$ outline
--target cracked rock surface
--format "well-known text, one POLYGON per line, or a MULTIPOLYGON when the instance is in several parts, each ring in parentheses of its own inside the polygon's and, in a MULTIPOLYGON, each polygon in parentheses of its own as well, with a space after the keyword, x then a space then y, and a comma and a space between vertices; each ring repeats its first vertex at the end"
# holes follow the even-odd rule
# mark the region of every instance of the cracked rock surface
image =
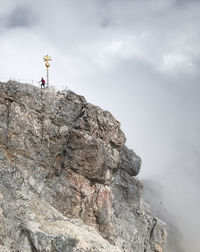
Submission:
POLYGON ((57 91, 52 88, 41 90, 34 86, 10 81, 6 83, 0 83, 0 236, 0 251, 13 252, 85 252, 110 252, 114 251, 135 252, 163 252, 167 235, 164 223, 151 214, 148 207, 141 197, 142 184, 134 177, 140 172, 141 160, 133 150, 129 150, 125 145, 126 139, 124 134, 120 128, 120 123, 107 111, 88 103, 85 98, 70 91, 57 91))

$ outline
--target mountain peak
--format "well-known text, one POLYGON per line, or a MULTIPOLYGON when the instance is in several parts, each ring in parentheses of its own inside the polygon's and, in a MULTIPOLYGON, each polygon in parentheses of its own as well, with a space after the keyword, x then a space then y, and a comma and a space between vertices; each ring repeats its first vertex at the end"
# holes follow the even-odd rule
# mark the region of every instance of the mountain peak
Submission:
POLYGON ((0 186, 2 215, 1 213, 0 236, 2 243, 2 249, 13 251, 11 247, 15 247, 17 251, 101 251, 163 251, 166 239, 166 232, 165 225, 157 218, 151 215, 146 209, 141 198, 141 190, 142 184, 134 177, 140 172, 141 160, 132 149, 131 151, 125 146, 126 138, 120 127, 120 123, 107 111, 88 103, 84 97, 76 94, 70 90, 58 91, 53 88, 49 88, 42 90, 32 85, 9 81, 5 83, 0 83, 0 153, 1 181, 0 186))

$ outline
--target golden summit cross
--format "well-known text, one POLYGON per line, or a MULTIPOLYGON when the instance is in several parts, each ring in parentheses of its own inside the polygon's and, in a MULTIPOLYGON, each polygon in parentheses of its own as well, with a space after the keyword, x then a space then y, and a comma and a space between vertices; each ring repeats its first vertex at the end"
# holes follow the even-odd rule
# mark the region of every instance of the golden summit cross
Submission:
POLYGON ((46 67, 49 67, 50 66, 49 61, 51 61, 52 60, 50 56, 49 55, 45 55, 47 56, 43 56, 45 57, 43 58, 46 63, 46 65, 45 63, 46 67))
POLYGON ((50 56, 48 55, 47 55, 43 57, 44 62, 46 62, 45 67, 46 65, 47 75, 47 88, 49 85, 49 70, 48 72, 50 65, 51 64, 48 62, 52 60, 50 56))

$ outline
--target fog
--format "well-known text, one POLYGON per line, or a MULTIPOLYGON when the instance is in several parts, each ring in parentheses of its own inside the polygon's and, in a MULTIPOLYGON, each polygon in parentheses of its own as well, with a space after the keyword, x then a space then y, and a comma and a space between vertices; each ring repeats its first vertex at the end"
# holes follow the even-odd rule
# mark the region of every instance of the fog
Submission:
POLYGON ((44 63, 42 59, 44 55, 49 54, 52 58, 50 69, 50 84, 60 89, 67 87, 72 90, 85 96, 88 101, 110 111, 121 123, 122 128, 126 135, 128 147, 133 149, 142 159, 143 163, 139 179, 150 180, 162 188, 162 203, 170 213, 183 236, 180 242, 185 251, 195 252, 199 251, 200 202, 199 198, 200 190, 199 182, 200 176, 199 162, 200 156, 200 115, 199 111, 200 103, 199 95, 200 91, 199 79, 200 53, 200 1, 196 0, 87 0, 45 0, 41 1, 17 0, 0 0, 0 80, 11 78, 32 80, 35 85, 45 73, 44 63))

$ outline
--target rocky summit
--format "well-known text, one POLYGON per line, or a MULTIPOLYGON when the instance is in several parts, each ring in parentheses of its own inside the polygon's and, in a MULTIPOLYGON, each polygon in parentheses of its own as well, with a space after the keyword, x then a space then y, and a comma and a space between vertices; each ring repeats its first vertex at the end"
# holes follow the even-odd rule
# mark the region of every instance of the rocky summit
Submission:
POLYGON ((134 152, 125 146, 126 138, 120 127, 120 123, 107 111, 88 103, 83 96, 78 95, 68 90, 60 91, 50 88, 42 90, 32 85, 9 81, 5 83, 0 83, 0 252, 7 252, 102 252, 163 252, 166 240, 166 228, 163 222, 151 214, 148 206, 141 197, 142 183, 134 178, 140 172, 141 160, 134 152))

